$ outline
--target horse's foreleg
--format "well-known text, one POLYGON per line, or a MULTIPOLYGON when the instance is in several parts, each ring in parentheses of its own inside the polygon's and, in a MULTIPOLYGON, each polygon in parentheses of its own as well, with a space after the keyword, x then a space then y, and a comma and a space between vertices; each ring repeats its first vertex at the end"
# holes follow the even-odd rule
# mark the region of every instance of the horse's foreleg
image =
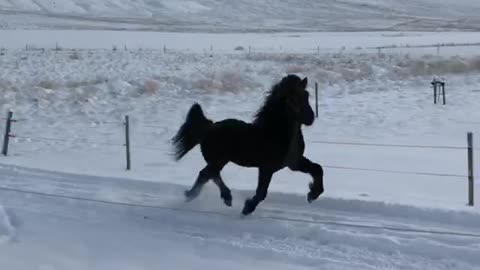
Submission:
POLYGON ((214 183, 217 185, 220 190, 220 195, 226 205, 230 207, 232 206, 232 199, 231 190, 227 187, 222 178, 219 172, 213 179, 214 183))
POLYGON ((252 213, 256 208, 258 204, 266 198, 268 191, 269 185, 273 174, 274 173, 269 170, 263 168, 259 168, 258 182, 257 186, 256 193, 252 198, 246 200, 245 203, 242 213, 244 215, 248 215, 252 213))
POLYGON ((310 174, 314 180, 309 185, 310 190, 307 196, 307 199, 309 203, 315 200, 324 192, 323 177, 324 172, 322 167, 318 164, 311 161, 305 157, 303 157, 297 161, 295 165, 288 167, 292 170, 310 174))

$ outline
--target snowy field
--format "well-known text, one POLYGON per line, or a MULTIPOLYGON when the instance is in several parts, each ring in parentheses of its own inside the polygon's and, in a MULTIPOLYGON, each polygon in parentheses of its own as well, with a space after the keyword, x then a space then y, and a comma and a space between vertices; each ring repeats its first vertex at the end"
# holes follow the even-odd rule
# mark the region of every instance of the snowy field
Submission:
POLYGON ((453 47, 449 53, 414 53, 416 49, 393 51, 380 54, 376 51, 323 53, 253 52, 244 51, 220 52, 183 51, 87 49, 70 51, 7 49, 0 55, 0 111, 12 110, 18 122, 13 123, 10 156, 1 158, 2 168, 0 205, 4 206, 1 229, 1 251, 0 264, 11 269, 147 269, 165 265, 186 269, 248 266, 254 269, 320 268, 325 269, 478 269, 479 233, 478 195, 475 207, 467 207, 466 149, 426 149, 323 144, 319 141, 423 145, 466 147, 466 132, 480 133, 480 113, 478 109, 480 56, 473 53, 462 54, 463 47, 453 47), (244 199, 251 195, 256 185, 256 170, 228 165, 222 174, 234 191, 234 209, 224 208, 215 187, 209 184, 199 200, 189 204, 183 203, 182 190, 190 186, 204 163, 197 149, 181 163, 172 163, 169 142, 193 102, 200 101, 208 117, 216 120, 232 117, 249 121, 269 87, 287 73, 309 76, 311 92, 318 81, 320 93, 319 117, 313 127, 306 129, 307 156, 325 166, 325 194, 311 206, 305 202, 309 177, 284 170, 276 174, 267 200, 251 218, 240 219, 240 210, 244 199), (133 171, 125 171, 123 116, 131 116, 133 171), (430 81, 435 75, 447 80, 447 105, 433 105, 430 81), (344 167, 432 174, 422 175, 350 170, 344 167), (32 254, 30 261, 18 259, 25 253, 32 254), (24 167, 47 170, 38 172, 24 167), (419 230, 436 231, 428 234, 419 230), (14 190, 33 192, 24 194, 14 190))
MULTIPOLYGON (((480 200, 477 193, 474 207, 467 206, 467 132, 474 132, 475 151, 474 173, 479 180, 480 88, 480 35, 477 31, 479 2, 471 0, 438 2, 431 0, 397 1, 358 0, 305 2, 239 0, 225 5, 225 0, 170 1, 76 0, 60 1, 0 0, 0 131, 4 130, 7 110, 14 113, 8 157, 0 156, 0 269, 24 270, 105 269, 109 270, 184 269, 480 269, 480 200), (289 72, 308 77, 313 107, 315 82, 319 87, 319 117, 313 126, 304 129, 307 156, 325 167, 325 193, 311 205, 306 202, 309 176, 284 170, 274 175, 268 196, 251 217, 240 217, 243 201, 255 192, 257 171, 228 164, 221 174, 233 192, 233 208, 225 208, 215 185, 208 183, 198 200, 185 204, 182 192, 192 184, 204 162, 197 148, 180 163, 172 162, 170 142, 193 102, 199 102, 210 119, 238 118, 249 122, 262 102, 267 90, 289 72), (447 105, 434 104, 430 82, 435 77, 446 80, 447 105), (125 171, 124 116, 130 115, 132 154, 132 170, 125 171), (407 145, 415 147, 394 147, 385 145, 407 145), (435 44, 450 45, 436 49, 435 44)), ((480 190, 478 179, 474 189, 480 190)))
POLYGON ((477 0, 411 0, 407 1, 387 0, 373 0, 275 1, 240 0, 233 2, 226 0, 165 0, 143 1, 111 0, 64 0, 60 1, 44 0, 0 0, 0 29, 43 29, 134 30, 180 32, 248 32, 321 31, 469 31, 479 31, 479 21, 478 12, 480 4, 477 0))
MULTIPOLYGON (((378 143, 396 143, 466 147, 466 132, 479 132, 480 113, 477 108, 479 56, 410 56, 403 54, 379 54, 375 52, 359 54, 337 53, 333 54, 241 53, 220 54, 175 52, 166 54, 161 50, 124 50, 39 51, 7 50, 0 59, 2 70, 0 76, 3 98, 0 109, 5 112, 12 110, 21 121, 14 123, 12 133, 16 135, 11 146, 12 156, 3 160, 51 170, 132 177, 156 181, 190 184, 202 165, 202 159, 196 153, 178 165, 172 164, 169 154, 169 140, 177 130, 191 104, 196 101, 202 104, 208 116, 216 120, 233 117, 249 121, 261 103, 264 93, 272 84, 288 73, 296 73, 310 78, 310 89, 313 94, 313 84, 318 81, 320 92, 319 119, 314 127, 306 129, 309 155, 324 165, 462 175, 466 174, 466 150, 436 149, 401 149, 315 144, 314 141, 336 141, 378 143), (127 113, 132 118, 133 171, 125 175, 122 120, 127 113), (434 75, 447 79, 447 106, 433 105, 430 82, 434 75), (97 162, 92 163, 92 152, 97 162), (187 167, 192 170, 178 170, 187 167)), ((385 185, 396 185, 408 189, 412 183, 402 175, 378 175, 374 178, 371 173, 329 170, 328 175, 335 179, 326 183, 333 188, 328 194, 357 198, 359 196, 402 203, 454 207, 463 205, 466 200, 466 179, 461 177, 440 177, 442 185, 436 184, 440 179, 436 176, 412 176, 425 188, 424 193, 408 193, 416 199, 408 199, 395 188, 384 189, 385 185), (446 190, 454 194, 444 198, 446 190)), ((251 189, 255 181, 255 171, 231 166, 225 173, 235 187, 251 189), (239 174, 251 180, 237 180, 239 174)), ((273 189, 304 192, 306 184, 292 183, 290 174, 281 174, 273 189)))

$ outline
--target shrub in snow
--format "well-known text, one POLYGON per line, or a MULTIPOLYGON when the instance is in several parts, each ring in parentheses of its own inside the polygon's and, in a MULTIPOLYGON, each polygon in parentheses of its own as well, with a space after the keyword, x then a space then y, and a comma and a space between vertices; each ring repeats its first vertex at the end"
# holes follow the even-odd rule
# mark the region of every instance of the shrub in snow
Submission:
POLYGON ((195 81, 192 86, 194 88, 210 91, 220 91, 233 92, 235 93, 246 90, 253 87, 251 80, 241 73, 235 70, 227 70, 225 71, 220 71, 211 73, 206 75, 201 79, 195 81))
POLYGON ((159 91, 160 89, 160 82, 157 81, 152 79, 147 79, 149 80, 145 80, 141 88, 141 91, 145 93, 154 93, 159 91))
POLYGON ((73 60, 77 60, 81 59, 80 54, 76 51, 75 51, 70 55, 70 59, 73 60))
POLYGON ((299 65, 289 65, 288 67, 287 65, 286 72, 290 74, 291 73, 303 73, 305 70, 305 66, 299 65))
POLYGON ((56 87, 56 83, 52 80, 43 80, 38 83, 38 87, 40 87, 46 89, 55 89, 56 87))

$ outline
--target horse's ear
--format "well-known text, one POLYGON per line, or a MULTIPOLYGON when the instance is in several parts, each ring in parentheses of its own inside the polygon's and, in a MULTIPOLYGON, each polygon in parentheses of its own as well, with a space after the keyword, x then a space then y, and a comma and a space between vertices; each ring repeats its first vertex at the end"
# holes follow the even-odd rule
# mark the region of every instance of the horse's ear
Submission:
POLYGON ((302 81, 302 87, 305 88, 306 88, 308 83, 308 79, 306 76, 302 81))

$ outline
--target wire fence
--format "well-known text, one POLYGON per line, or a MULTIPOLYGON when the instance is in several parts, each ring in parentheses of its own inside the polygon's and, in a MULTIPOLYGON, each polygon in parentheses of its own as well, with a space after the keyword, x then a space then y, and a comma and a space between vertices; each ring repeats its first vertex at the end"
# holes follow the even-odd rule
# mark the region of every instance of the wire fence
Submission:
MULTIPOLYGON (((122 127, 126 130, 116 131, 120 134, 125 131, 127 135, 125 142, 114 142, 96 141, 89 138, 78 138, 70 139, 41 136, 28 136, 15 134, 12 131, 5 135, 3 150, 8 149, 8 138, 15 138, 17 143, 28 142, 40 142, 63 143, 78 144, 98 146, 103 146, 126 147, 127 159, 127 169, 130 169, 130 149, 136 149, 150 151, 157 151, 166 152, 170 150, 166 146, 150 145, 131 143, 128 135, 130 127, 126 122, 104 121, 98 121, 95 125, 110 125, 118 127, 122 127)), ((310 143, 318 144, 343 145, 357 147, 373 147, 396 148, 427 149, 455 150, 470 151, 474 149, 472 145, 463 146, 453 145, 431 145, 409 144, 396 144, 378 143, 356 142, 325 140, 311 140, 310 143)), ((464 175, 460 174, 413 171, 396 170, 392 170, 377 168, 370 168, 339 165, 335 164, 331 165, 324 165, 324 167, 337 170, 360 171, 374 173, 383 173, 403 175, 431 176, 438 177, 463 178, 473 182, 473 168, 469 162, 469 173, 464 175)), ((147 122, 138 121, 135 125, 136 127, 151 128, 161 130, 162 134, 169 132, 166 127, 147 122)), ((11 125, 19 121, 12 118, 5 118, 9 131, 11 125)), ((24 122, 28 119, 22 119, 24 122)))
MULTIPOLYGON (((109 47, 108 45, 97 47, 86 48, 62 46, 58 44, 36 46, 31 44, 27 44, 22 48, 18 48, 13 50, 38 51, 42 52, 51 51, 58 53, 64 52, 66 53, 86 51, 96 51, 100 50, 116 52, 141 51, 149 52, 154 51, 166 54, 171 53, 184 53, 205 54, 211 56, 218 53, 223 54, 239 53, 248 54, 269 54, 267 53, 303 54, 348 53, 365 53, 376 52, 380 53, 393 52, 414 52, 422 50, 427 53, 440 55, 444 50, 447 54, 449 49, 462 48, 473 48, 480 47, 480 42, 450 42, 448 43, 416 44, 396 44, 373 46, 367 45, 363 46, 356 44, 350 44, 347 46, 338 46, 326 47, 318 45, 308 46, 295 46, 291 47, 278 44, 268 44, 262 45, 258 44, 242 45, 238 45, 230 47, 220 46, 213 44, 201 48, 196 46, 186 46, 176 47, 164 45, 147 47, 129 46, 126 44, 113 44, 109 47)), ((4 54, 13 49, 1 48, 0 49, 4 54)), ((463 51, 458 49, 457 54, 463 51)), ((74 55, 70 57, 80 57, 74 55)))
POLYGON ((23 136, 13 135, 12 137, 20 139, 25 141, 29 141, 46 142, 46 141, 51 142, 55 142, 74 143, 78 143, 92 145, 116 146, 124 146, 123 144, 106 142, 92 141, 88 139, 84 138, 78 138, 74 140, 63 139, 57 138, 39 137, 27 136, 23 136))
POLYGON ((468 148, 465 146, 450 146, 428 145, 420 145, 398 144, 388 144, 374 143, 352 142, 327 141, 315 140, 309 142, 312 142, 310 143, 323 144, 346 145, 361 146, 366 146, 385 147, 406 148, 416 148, 437 149, 445 149, 464 150, 468 148))
POLYGON ((467 175, 451 174, 446 174, 427 172, 404 171, 394 170, 375 169, 367 168, 352 167, 342 166, 336 166, 324 165, 323 167, 327 168, 343 170, 364 171, 368 172, 385 173, 399 174, 410 175, 417 175, 430 176, 449 177, 460 178, 464 178, 464 179, 468 177, 467 175))
MULTIPOLYGON (((368 224, 364 224, 352 222, 344 222, 328 220, 313 220, 298 218, 290 218, 278 216, 266 215, 258 215, 250 218, 254 219, 280 221, 284 221, 309 224, 340 226, 360 229, 381 230, 413 234, 422 234, 443 235, 461 237, 480 238, 480 234, 471 232, 463 232, 451 230, 434 230, 407 228, 368 224)), ((192 213, 205 215, 212 215, 226 217, 230 217, 230 214, 214 211, 204 210, 175 207, 171 207, 159 205, 153 205, 119 201, 112 201, 100 199, 88 198, 77 196, 73 196, 51 193, 41 192, 0 186, 0 191, 12 192, 38 196, 45 197, 95 203, 126 207, 141 208, 147 208, 165 211, 175 212, 192 213)), ((157 220, 154 218, 143 215, 141 219, 148 220, 157 220)))
MULTIPOLYGON (((469 149, 465 146, 453 146, 431 145, 396 144, 376 143, 354 142, 319 140, 312 140, 308 143, 320 144, 341 145, 368 147, 380 147, 403 148, 441 149, 450 150, 464 150, 469 149)), ((47 137, 14 135, 10 134, 10 137, 16 138, 18 143, 24 141, 29 142, 33 141, 38 142, 52 142, 91 145, 93 145, 125 147, 125 143, 118 143, 95 141, 88 138, 82 138, 68 139, 47 137)), ((353 167, 337 165, 324 165, 325 168, 344 170, 362 171, 378 173, 386 173, 399 174, 416 175, 449 177, 462 178, 466 178, 466 175, 454 174, 447 174, 428 172, 423 172, 377 169, 373 168, 353 167)), ((137 144, 132 144, 132 149, 137 149, 155 151, 163 151, 168 150, 167 147, 137 144)), ((138 121, 136 126, 161 130, 163 133, 167 133, 168 129, 163 126, 157 125, 147 122, 138 121)), ((94 124, 101 125, 125 126, 125 122, 102 121, 94 124)), ((12 119, 12 122, 16 122, 20 120, 12 119)), ((20 119, 25 122, 28 119, 20 119)), ((8 118, 2 118, 5 120, 8 118)))

